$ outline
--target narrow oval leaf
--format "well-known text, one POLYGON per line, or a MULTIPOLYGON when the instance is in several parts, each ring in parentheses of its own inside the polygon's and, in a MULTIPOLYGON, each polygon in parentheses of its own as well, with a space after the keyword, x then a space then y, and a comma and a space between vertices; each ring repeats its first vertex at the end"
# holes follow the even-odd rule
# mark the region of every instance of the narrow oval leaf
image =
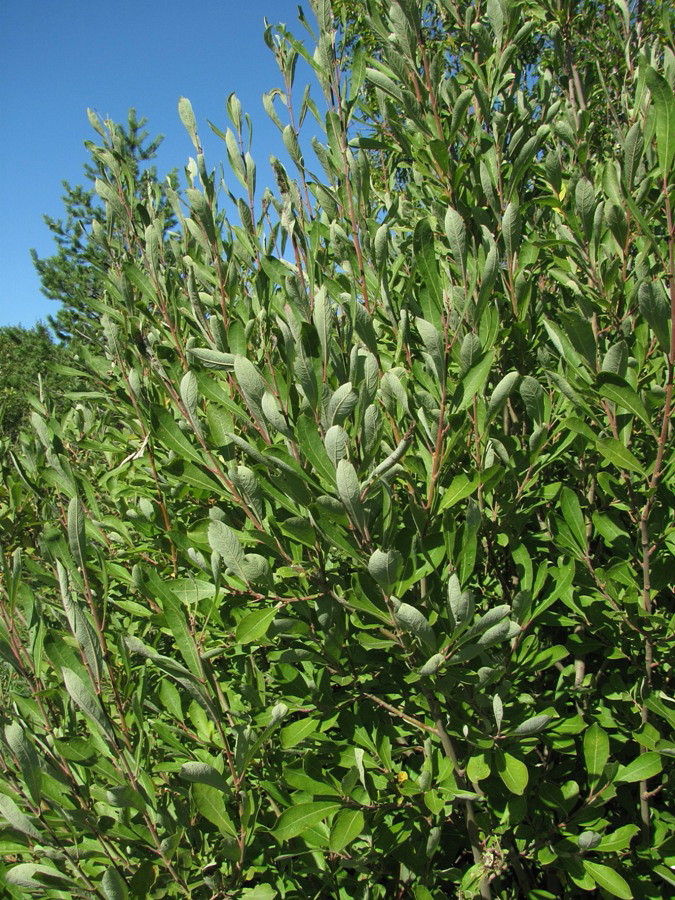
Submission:
POLYGON ((65 687, 71 698, 86 716, 97 725, 106 737, 112 740, 114 735, 109 722, 97 697, 93 690, 87 686, 77 673, 64 665, 62 671, 65 687))
POLYGON ((647 70, 646 75, 647 84, 650 90, 656 113, 656 137, 658 157, 663 179, 667 181, 670 173, 675 155, 675 97, 670 85, 663 76, 650 66, 647 70))
POLYGON ((349 441, 349 436, 342 426, 338 425, 332 425, 325 434, 324 443, 327 454, 332 463, 336 469, 340 461, 348 457, 349 441))
POLYGON ((279 607, 272 607, 274 608, 257 610, 246 615, 239 623, 236 628, 235 637, 237 643, 245 644, 258 641, 265 636, 271 624, 278 612, 279 607))
POLYGON ((464 278, 466 275, 466 230, 463 219, 457 211, 453 208, 449 207, 446 213, 444 225, 451 253, 464 278))
POLYGON ((268 387, 255 366, 247 357, 236 355, 234 362, 234 372, 247 404, 255 419, 259 422, 263 422, 262 405, 262 398, 268 387))
POLYGON ((5 821, 12 827, 34 840, 41 840, 41 836, 39 832, 28 817, 17 805, 11 798, 4 794, 0 794, 0 814, 5 821))
POLYGON ((443 494, 437 511, 440 512, 453 506, 457 503, 474 493, 477 489, 480 482, 480 477, 477 472, 470 476, 464 474, 456 475, 448 487, 443 494))
POLYGON ((529 778, 527 766, 520 760, 508 753, 497 750, 494 751, 495 763, 495 767, 500 777, 507 788, 510 792, 519 795, 523 794, 527 786, 529 778))
POLYGON ((383 551, 378 549, 373 552, 368 563, 368 571, 373 578, 386 593, 390 593, 399 579, 403 568, 403 559, 401 554, 396 550, 383 551))
POLYGON ((340 804, 333 802, 314 801, 298 804, 284 811, 279 818, 273 833, 279 842, 284 842, 302 834, 302 833, 323 821, 330 815, 340 808, 340 804))
POLYGON ((615 782, 632 783, 646 780, 658 774, 662 771, 662 761, 659 753, 653 751, 649 751, 642 754, 626 766, 620 768, 614 779, 615 782))
POLYGON ((68 537, 71 552, 76 563, 79 567, 84 568, 86 552, 84 511, 80 499, 76 496, 70 500, 68 508, 68 537))
POLYGON ((352 464, 348 461, 343 459, 338 464, 336 472, 336 483, 339 496, 351 520, 361 531, 365 531, 365 514, 361 500, 361 490, 356 472, 352 464))
POLYGON ((6 871, 5 878, 8 883, 17 887, 25 889, 34 893, 43 893, 46 888, 55 888, 63 890, 70 890, 74 887, 79 887, 75 881, 52 867, 30 863, 21 863, 6 871))
POLYGON ((593 723, 584 733, 583 746, 585 763, 587 772, 591 777, 596 778, 601 775, 609 758, 609 739, 606 733, 597 723, 593 723))
POLYGON ((358 401, 358 394, 353 390, 351 382, 347 382, 336 389, 329 402, 327 413, 327 421, 329 425, 340 424, 345 421, 355 407, 358 401))
POLYGON ((622 898, 622 900, 632 900, 633 893, 629 885, 623 877, 614 868, 585 859, 581 862, 585 870, 599 887, 606 891, 614 897, 622 898))
POLYGON ((600 453, 607 461, 621 470, 632 471, 645 477, 644 470, 632 452, 622 443, 618 440, 613 438, 602 438, 597 440, 596 445, 600 453))
POLYGON ((11 750, 17 758, 25 784, 34 803, 39 805, 41 796, 41 771, 37 753, 33 745, 26 736, 19 722, 12 722, 5 727, 5 738, 11 750))
POLYGON ((329 848, 332 853, 339 853, 362 833, 364 827, 365 821, 363 814, 359 809, 343 809, 338 813, 333 822, 331 828, 329 842, 329 848))
POLYGON ((405 630, 410 632, 428 647, 434 648, 435 644, 435 637, 432 629, 424 615, 418 610, 406 603, 401 603, 395 612, 395 617, 397 621, 405 630))
POLYGON ((527 719, 510 732, 510 736, 517 737, 524 737, 539 733, 546 728, 552 717, 546 714, 542 714, 527 719))
POLYGON ((219 771, 209 764, 197 761, 190 761, 182 765, 179 774, 182 779, 191 783, 198 783, 210 785, 225 793, 229 793, 230 789, 224 777, 219 771))
POLYGON ((311 735, 318 733, 319 723, 317 719, 310 717, 305 717, 282 728, 280 732, 280 740, 283 749, 289 749, 300 743, 311 735))
POLYGON ((209 544, 213 550, 220 554, 226 566, 235 574, 246 581, 244 569, 244 550, 235 532, 223 522, 213 519, 209 524, 208 533, 209 544))
POLYGON ((435 654, 423 664, 418 670, 419 675, 428 677, 436 673, 445 662, 445 658, 443 654, 435 654))
POLYGON ((466 627, 473 617, 475 609, 475 604, 473 598, 473 594, 469 591, 463 591, 460 584, 459 579, 454 572, 449 579, 447 591, 447 603, 454 631, 466 627))
POLYGON ((604 835, 597 847, 598 851, 605 852, 619 852, 628 848, 633 838, 640 830, 639 826, 635 825, 627 825, 619 828, 609 834, 604 835))
POLYGON ((219 829, 224 834, 236 838, 237 834, 234 824, 227 811, 223 792, 217 788, 207 784, 199 783, 193 783, 191 789, 193 799, 198 812, 219 829))
POLYGON ((191 139, 196 148, 199 147, 196 121, 191 103, 189 99, 185 97, 180 97, 178 104, 178 110, 179 116, 191 139))
POLYGON ((124 880, 117 870, 113 868, 108 868, 104 874, 101 881, 101 889, 106 900, 127 900, 128 894, 128 889, 124 880))

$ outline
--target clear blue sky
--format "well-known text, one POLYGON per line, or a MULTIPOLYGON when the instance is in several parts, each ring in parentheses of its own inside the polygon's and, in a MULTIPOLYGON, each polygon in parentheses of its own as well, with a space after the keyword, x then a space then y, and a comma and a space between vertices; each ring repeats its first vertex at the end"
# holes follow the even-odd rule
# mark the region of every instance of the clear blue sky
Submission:
MULTIPOLYGON (((234 90, 254 124, 253 155, 258 167, 258 189, 275 184, 267 162, 271 154, 285 158, 280 134, 262 108, 262 93, 283 85, 273 55, 263 41, 263 19, 285 23, 299 39, 309 37, 297 18, 298 0, 114 0, 4 0, 0 17, 0 106, 2 121, 0 160, 3 182, 0 204, 0 325, 21 324, 27 327, 57 311, 58 304, 42 296, 29 253, 33 246, 41 257, 53 254, 55 244, 41 216, 62 216, 62 180, 83 184, 82 167, 88 156, 82 142, 97 138, 87 121, 86 108, 123 123, 131 106, 148 119, 149 135, 165 134, 156 163, 160 176, 176 167, 181 170, 194 149, 177 115, 179 96, 191 99, 210 169, 226 158, 224 147, 207 126, 207 118, 224 131, 229 125, 225 104, 227 96, 234 90)), ((296 82, 299 93, 310 76, 299 69, 296 82)), ((310 22, 315 23, 307 0, 301 4, 310 22)))

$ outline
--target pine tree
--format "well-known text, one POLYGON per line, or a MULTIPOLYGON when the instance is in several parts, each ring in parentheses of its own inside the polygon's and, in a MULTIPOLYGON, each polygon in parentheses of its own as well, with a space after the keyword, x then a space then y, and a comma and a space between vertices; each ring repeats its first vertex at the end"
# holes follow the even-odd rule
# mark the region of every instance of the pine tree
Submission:
MULTIPOLYGON (((90 121, 102 139, 102 146, 94 157, 92 142, 85 142, 92 159, 83 166, 86 179, 92 187, 63 182, 65 217, 57 219, 45 216, 45 221, 57 245, 57 253, 41 259, 34 249, 31 253, 45 296, 62 304, 56 315, 47 317, 49 323, 61 341, 82 340, 89 342, 96 333, 100 315, 90 301, 100 299, 106 268, 106 255, 95 235, 97 225, 102 228, 106 218, 105 204, 96 192, 96 182, 108 163, 113 169, 117 163, 124 161, 133 178, 133 194, 140 199, 151 184, 157 184, 156 168, 146 164, 155 158, 162 139, 161 134, 149 142, 145 118, 138 119, 135 110, 130 109, 126 126, 104 123, 90 111, 90 121), (106 156, 106 162, 102 160, 101 149, 106 156)), ((166 200, 164 189, 160 184, 161 203, 168 228, 176 222, 166 200)), ((177 176, 173 173, 169 177, 173 184, 177 176)))

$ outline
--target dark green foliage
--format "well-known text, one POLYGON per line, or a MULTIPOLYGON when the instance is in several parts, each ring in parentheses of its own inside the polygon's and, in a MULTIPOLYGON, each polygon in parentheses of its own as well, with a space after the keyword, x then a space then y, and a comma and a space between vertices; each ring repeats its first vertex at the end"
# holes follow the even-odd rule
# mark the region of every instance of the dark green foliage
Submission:
MULTIPOLYGON (((62 415, 42 406, 32 418, 35 435, 0 463, 2 726, 0 809, 6 889, 12 896, 307 898, 658 898, 672 894, 674 857, 672 664, 675 477, 672 420, 675 368, 674 57, 666 24, 646 42, 629 22, 616 105, 615 151, 608 155, 544 55, 525 78, 518 62, 534 47, 550 50, 550 12, 536 3, 431 4, 457 43, 451 66, 443 42, 420 44, 421 14, 412 1, 366 4, 361 26, 388 36, 363 56, 341 53, 329 0, 317 0, 318 48, 307 48, 283 28, 267 32, 281 65, 290 124, 280 124, 296 173, 276 163, 277 191, 257 196, 244 116, 234 95, 227 100, 231 126, 223 131, 240 221, 230 222, 218 205, 219 182, 204 163, 189 101, 181 99, 178 112, 196 147, 176 228, 167 234, 158 189, 137 200, 131 163, 109 160, 105 143, 92 149, 107 217, 96 241, 108 275, 99 302, 100 332, 81 352, 86 388, 62 415), (297 109, 290 102, 297 54, 314 67, 327 112, 305 94, 297 109), (320 173, 308 170, 296 125, 316 113, 320 173)), ((602 11, 616 34, 620 5, 602 11)))
POLYGON ((14 440, 27 417, 30 407, 28 396, 58 398, 63 379, 52 371, 52 364, 64 359, 63 349, 54 344, 48 329, 44 325, 39 324, 29 329, 18 326, 5 326, 0 328, 0 438, 6 437, 14 440))

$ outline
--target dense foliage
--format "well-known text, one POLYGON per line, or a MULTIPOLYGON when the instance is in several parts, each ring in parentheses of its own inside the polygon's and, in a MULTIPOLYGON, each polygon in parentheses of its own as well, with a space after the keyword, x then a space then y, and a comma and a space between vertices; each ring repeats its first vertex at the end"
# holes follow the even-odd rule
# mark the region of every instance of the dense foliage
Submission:
POLYGON ((317 0, 318 43, 308 48, 283 27, 267 32, 282 69, 284 88, 266 98, 296 172, 275 161, 277 190, 258 195, 247 122, 235 95, 227 103, 231 126, 222 132, 240 221, 231 223, 219 205, 219 177, 206 166, 190 102, 182 98, 178 112, 195 146, 184 193, 152 182, 139 199, 130 165, 104 142, 93 148, 106 220, 95 234, 103 291, 92 307, 101 318, 99 340, 81 350, 87 383, 64 416, 36 410, 31 437, 1 463, 0 536, 4 546, 0 633, 4 785, 0 786, 4 879, 10 896, 251 898, 664 897, 675 885, 672 662, 675 477, 673 457, 675 58, 667 17, 649 36, 623 3, 601 10, 607 53, 617 60, 612 90, 584 71, 583 97, 607 105, 605 118, 583 107, 570 58, 565 78, 553 11, 544 3, 491 0, 485 5, 438 0, 424 7, 448 37, 430 39, 416 0, 366 3, 360 25, 369 40, 336 29, 329 1, 317 0), (314 69, 324 99, 291 101, 298 56, 314 69), (299 133, 323 128, 310 159, 299 133), (177 221, 168 232, 165 196, 177 221))
POLYGON ((61 377, 52 369, 55 363, 64 362, 65 356, 63 349, 54 343, 48 329, 41 323, 29 329, 19 326, 0 326, 0 438, 15 440, 28 415, 30 408, 29 396, 34 396, 43 400, 48 396, 58 400, 61 377))

